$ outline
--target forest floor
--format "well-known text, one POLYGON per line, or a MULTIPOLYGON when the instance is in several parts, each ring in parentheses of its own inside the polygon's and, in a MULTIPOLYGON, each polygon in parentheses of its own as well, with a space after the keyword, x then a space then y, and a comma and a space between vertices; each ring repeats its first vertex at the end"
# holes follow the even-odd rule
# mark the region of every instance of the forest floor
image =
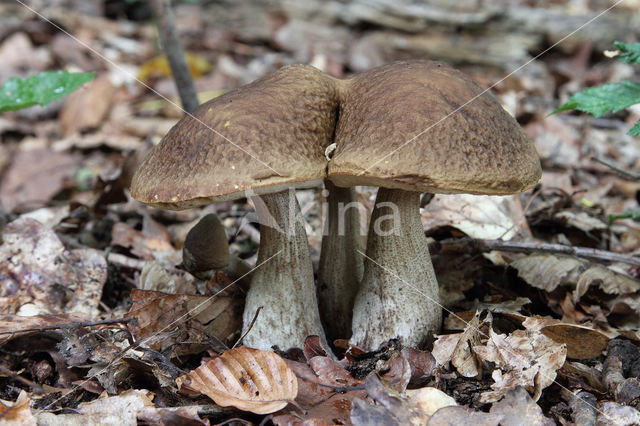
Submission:
MULTIPOLYGON (((301 349, 282 348, 259 356, 283 358, 297 379, 297 395, 275 385, 265 399, 296 399, 270 415, 260 414, 264 400, 224 408, 203 395, 179 391, 178 383, 200 365, 219 373, 228 358, 220 357, 241 338, 244 291, 221 271, 208 281, 199 280, 179 267, 185 235, 205 213, 216 212, 225 226, 232 252, 254 266, 259 238, 259 227, 245 219, 254 209, 247 198, 184 211, 166 211, 143 206, 127 194, 131 177, 143 156, 183 115, 167 63, 159 57, 157 34, 146 2, 62 0, 0 3, 0 82, 50 69, 98 72, 94 80, 73 94, 47 106, 0 114, 0 424, 146 424, 214 424, 223 422, 305 424, 640 424, 640 224, 640 141, 626 133, 640 117, 637 107, 596 119, 580 113, 549 114, 575 92, 594 85, 640 78, 638 69, 605 56, 615 40, 638 41, 637 0, 615 4, 611 1, 476 1, 411 3, 407 1, 295 1, 179 2, 173 9, 202 102, 291 63, 310 63, 340 78, 398 59, 426 57, 452 63, 492 92, 534 141, 544 172, 536 188, 516 196, 437 195, 423 203, 421 213, 446 311, 441 335, 427 348, 407 348, 392 340, 375 352, 364 352, 342 339, 332 343, 337 359, 327 356, 312 336, 301 349)), ((317 188, 297 191, 306 222, 312 258, 317 267, 322 235, 322 195, 317 188)), ((376 188, 358 188, 358 198, 371 212, 376 188)), ((241 346, 234 354, 247 356, 241 346)))

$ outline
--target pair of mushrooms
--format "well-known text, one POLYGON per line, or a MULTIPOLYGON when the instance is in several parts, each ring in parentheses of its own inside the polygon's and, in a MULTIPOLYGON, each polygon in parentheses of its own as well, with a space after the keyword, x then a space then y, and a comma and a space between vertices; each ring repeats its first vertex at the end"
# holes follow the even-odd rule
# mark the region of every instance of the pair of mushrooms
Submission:
POLYGON ((246 330, 260 305, 263 309, 243 341, 246 345, 260 348, 301 346, 308 334, 324 337, 306 234, 292 188, 315 187, 324 181, 329 193, 329 232, 323 240, 319 274, 318 298, 330 337, 345 337, 352 331, 351 342, 365 349, 373 349, 390 338, 401 337, 406 345, 421 346, 441 325, 438 289, 419 214, 419 193, 513 194, 534 186, 542 173, 535 149, 515 120, 492 97, 464 74, 441 63, 422 59, 388 64, 344 80, 335 79, 310 66, 292 65, 205 103, 171 129, 160 144, 152 150, 133 177, 131 196, 145 203, 164 208, 183 209, 255 194, 262 239, 243 316, 246 330), (360 253, 357 209, 339 209, 340 203, 353 202, 355 185, 379 186, 370 224, 365 256, 360 253), (328 161, 324 151, 334 143, 336 148, 328 161), (344 228, 339 234, 337 221, 343 212, 344 228))

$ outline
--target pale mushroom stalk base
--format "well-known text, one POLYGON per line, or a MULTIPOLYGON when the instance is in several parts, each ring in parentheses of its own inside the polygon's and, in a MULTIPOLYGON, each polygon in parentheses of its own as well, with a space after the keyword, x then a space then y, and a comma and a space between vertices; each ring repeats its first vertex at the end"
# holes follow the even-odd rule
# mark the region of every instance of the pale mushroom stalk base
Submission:
POLYGON ((326 348, 326 342, 320 320, 315 290, 312 266, 306 232, 300 218, 301 212, 293 191, 283 191, 277 193, 261 195, 264 206, 255 205, 260 221, 261 240, 258 254, 257 267, 254 271, 247 297, 243 317, 243 333, 248 329, 258 308, 262 307, 257 319, 243 340, 246 346, 266 350, 275 345, 284 350, 294 347, 302 348, 306 337, 310 335, 319 335, 326 348))
POLYGON ((325 234, 322 240, 321 253, 319 265, 317 290, 321 315, 326 333, 330 340, 338 338, 349 338, 351 334, 352 313, 354 300, 362 277, 364 268, 362 255, 358 251, 362 249, 359 220, 359 212, 354 188, 339 188, 327 180, 324 185, 329 192, 325 234))
POLYGON ((363 279, 355 301, 352 326, 353 332, 351 342, 364 350, 375 350, 390 338, 401 338, 403 344, 414 347, 421 346, 432 338, 433 334, 439 330, 442 316, 437 282, 431 261, 419 213, 420 193, 393 189, 379 188, 369 228, 363 279))

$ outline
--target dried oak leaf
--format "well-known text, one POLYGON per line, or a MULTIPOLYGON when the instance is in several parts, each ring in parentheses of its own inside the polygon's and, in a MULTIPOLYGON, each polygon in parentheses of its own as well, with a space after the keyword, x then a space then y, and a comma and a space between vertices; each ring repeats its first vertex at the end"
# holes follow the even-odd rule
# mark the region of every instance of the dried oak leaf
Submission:
POLYGON ((282 409, 292 400, 296 398, 298 391, 297 377, 280 356, 272 352, 244 347, 239 347, 230 350, 185 375, 178 377, 176 381, 181 391, 194 391, 202 393, 208 396, 221 406, 233 406, 241 410, 248 411, 258 414, 268 414, 282 409))

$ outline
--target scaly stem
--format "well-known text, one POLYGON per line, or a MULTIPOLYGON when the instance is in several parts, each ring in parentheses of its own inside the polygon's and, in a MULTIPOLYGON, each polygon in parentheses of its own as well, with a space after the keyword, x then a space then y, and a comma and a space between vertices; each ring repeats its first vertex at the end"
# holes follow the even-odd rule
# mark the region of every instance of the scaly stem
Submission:
POLYGON ((302 348, 306 337, 310 335, 318 335, 326 348, 326 342, 320 320, 315 290, 312 266, 306 232, 302 223, 300 208, 293 192, 284 191, 262 196, 263 206, 256 205, 260 222, 261 241, 258 254, 257 267, 254 271, 246 301, 243 319, 243 333, 248 328, 258 308, 263 307, 252 327, 244 339, 244 345, 260 349, 270 349, 274 344, 283 350, 293 347, 302 348))
POLYGON ((373 350, 389 339, 398 337, 408 346, 420 346, 427 342, 441 327, 441 309, 437 284, 421 222, 419 210, 420 193, 400 190, 379 188, 369 228, 363 280, 355 301, 353 320, 353 334, 351 341, 356 345, 366 350, 373 350))
POLYGON ((351 334, 352 313, 354 300, 363 274, 363 257, 358 251, 362 250, 359 220, 359 212, 354 188, 339 188, 326 179, 325 186, 329 192, 328 199, 328 210, 325 224, 326 228, 322 241, 321 253, 318 272, 318 281, 317 285, 320 310, 327 335, 330 340, 338 338, 349 338, 351 334))

